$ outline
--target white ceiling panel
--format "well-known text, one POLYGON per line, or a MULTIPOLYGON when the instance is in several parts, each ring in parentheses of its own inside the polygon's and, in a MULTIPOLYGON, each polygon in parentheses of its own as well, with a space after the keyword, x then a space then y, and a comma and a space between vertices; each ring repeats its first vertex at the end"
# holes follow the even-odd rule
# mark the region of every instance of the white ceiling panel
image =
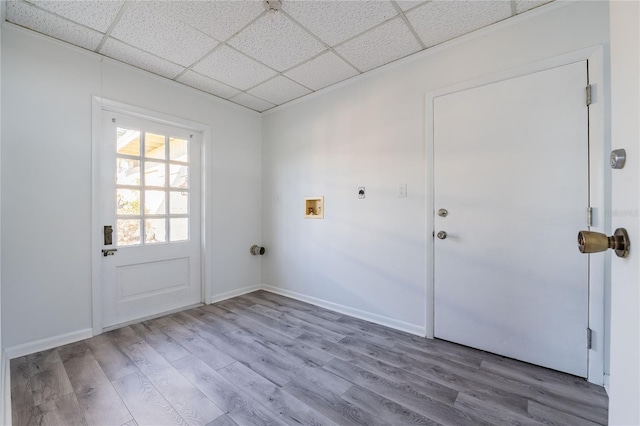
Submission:
POLYGON ((433 46, 484 27, 507 18, 511 17, 511 6, 508 0, 491 1, 457 0, 459 1, 434 0, 407 13, 407 17, 419 36, 427 47, 433 46))
POLYGON ((287 78, 282 76, 278 76, 248 91, 248 93, 277 105, 282 104, 312 92, 310 90, 287 78))
POLYGON ((231 1, 217 0, 215 1, 179 1, 163 2, 162 5, 168 8, 171 14, 178 19, 193 26, 203 32, 221 41, 226 40, 249 23, 260 14, 265 11, 265 7, 261 1, 231 1))
POLYGON ((202 75, 192 71, 188 71, 176 80, 180 82, 194 88, 204 91, 222 98, 227 99, 240 93, 240 91, 236 89, 202 75))
POLYGON ((266 12, 264 0, 0 0, 5 8, 7 21, 114 59, 259 111, 263 111, 422 50, 424 46, 431 47, 552 1, 546 0, 279 0, 280 11, 272 15, 266 12))
POLYGON ((550 2, 551 0, 516 0, 515 3, 516 9, 516 13, 522 13, 529 10, 550 2))
POLYGON ((86 26, 101 32, 105 34, 109 27, 121 8, 124 2, 123 0, 87 1, 75 0, 77 1, 50 1, 28 0, 30 2, 41 8, 45 9, 55 14, 86 26))
POLYGON ((175 19, 167 13, 165 8, 157 7, 156 2, 147 1, 143 2, 132 2, 110 35, 129 44, 183 66, 189 66, 216 46, 218 42, 201 32, 175 19))
POLYGON ((128 45, 112 38, 109 38, 100 50, 99 53, 109 57, 134 66, 168 78, 172 79, 182 72, 185 68, 128 45))
POLYGON ((276 75, 276 72, 227 46, 222 46, 193 67, 193 70, 231 86, 244 90, 256 85, 276 75))
POLYGON ((355 66, 361 71, 366 71, 398 59, 421 50, 421 47, 416 39, 404 22, 399 18, 397 18, 337 47, 336 51, 342 55, 348 61, 355 66))
POLYGON ((251 109, 261 112, 271 108, 275 106, 275 105, 251 95, 247 93, 242 93, 230 99, 233 102, 244 106, 251 109))
POLYGON ((326 47, 280 12, 273 23, 266 15, 262 17, 229 41, 229 44, 261 62, 279 71, 283 71, 308 59, 321 52, 326 47))
POLYGON ((426 0, 399 0, 401 1, 396 1, 396 2, 400 8, 404 11, 406 11, 413 8, 426 2, 426 0))
POLYGON ((318 90, 325 87, 346 79, 358 74, 356 70, 344 61, 333 52, 327 52, 310 61, 299 66, 284 74, 301 84, 314 90, 318 90))
POLYGON ((282 10, 289 14, 325 42, 332 46, 363 32, 384 21, 398 14, 390 1, 369 0, 365 1, 340 1, 295 1, 283 3, 282 10))
POLYGON ((37 8, 27 3, 20 1, 8 1, 6 4, 6 20, 13 23, 47 35, 60 40, 91 50, 95 50, 103 38, 102 34, 37 8))

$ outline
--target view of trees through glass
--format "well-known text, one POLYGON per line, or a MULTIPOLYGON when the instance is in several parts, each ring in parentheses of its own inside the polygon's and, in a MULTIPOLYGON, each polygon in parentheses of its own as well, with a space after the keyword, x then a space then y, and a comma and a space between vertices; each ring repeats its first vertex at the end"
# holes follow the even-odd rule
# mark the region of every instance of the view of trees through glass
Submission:
POLYGON ((138 130, 117 127, 117 142, 116 213, 117 217, 116 230, 117 245, 124 246, 186 241, 189 237, 189 140, 138 130))

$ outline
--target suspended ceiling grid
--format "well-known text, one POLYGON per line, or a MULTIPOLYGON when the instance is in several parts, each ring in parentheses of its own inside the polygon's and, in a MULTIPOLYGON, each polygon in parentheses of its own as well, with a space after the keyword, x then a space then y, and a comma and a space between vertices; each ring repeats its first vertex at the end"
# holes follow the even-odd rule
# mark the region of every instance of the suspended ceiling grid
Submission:
POLYGON ((281 1, 278 12, 269 14, 264 2, 248 0, 222 1, 170 1, 96 0, 65 1, 9 0, 6 4, 6 21, 13 23, 181 83, 261 112, 420 51, 540 6, 550 0, 475 0, 389 1, 385 0, 355 1, 281 1))

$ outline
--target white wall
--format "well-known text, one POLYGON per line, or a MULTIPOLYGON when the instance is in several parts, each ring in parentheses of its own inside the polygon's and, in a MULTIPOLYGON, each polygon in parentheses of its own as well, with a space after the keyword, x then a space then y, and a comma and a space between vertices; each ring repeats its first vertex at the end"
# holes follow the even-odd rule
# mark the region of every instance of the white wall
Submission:
POLYGON ((551 6, 547 14, 540 10, 498 25, 498 30, 485 32, 479 37, 471 37, 374 72, 355 81, 265 114, 263 121, 263 239, 269 251, 263 260, 263 282, 278 289, 371 313, 373 318, 411 331, 424 330, 426 313, 426 273, 425 263, 427 241, 425 217, 425 94, 430 91, 608 41, 608 4, 604 2, 578 2, 563 7, 551 6), (325 195, 325 220, 302 220, 302 198, 315 195, 325 195), (396 198, 397 186, 402 183, 408 184, 408 199, 396 198), (358 200, 355 193, 358 186, 366 186, 366 200, 358 200))
POLYGON ((610 25, 611 29, 612 147, 626 149, 628 157, 624 170, 612 170, 612 228, 626 227, 631 239, 631 254, 627 259, 612 258, 611 315, 611 366, 609 423, 613 425, 640 425, 640 232, 640 40, 640 6, 638 2, 612 1, 611 6, 610 25))
POLYGON ((91 328, 91 96, 95 95, 203 123, 212 126, 211 183, 213 196, 209 203, 212 213, 213 252, 209 254, 213 264, 212 286, 214 295, 257 284, 261 281, 261 261, 249 255, 249 247, 261 237, 260 207, 261 179, 261 119, 258 113, 149 74, 66 45, 5 23, 2 36, 2 191, 2 308, 4 345, 9 347, 91 328))

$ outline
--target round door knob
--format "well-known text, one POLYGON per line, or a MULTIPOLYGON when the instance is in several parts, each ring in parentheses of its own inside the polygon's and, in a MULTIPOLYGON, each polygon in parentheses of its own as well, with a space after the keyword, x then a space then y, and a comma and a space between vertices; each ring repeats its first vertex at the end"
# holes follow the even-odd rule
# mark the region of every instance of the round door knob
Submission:
POLYGON ((442 240, 446 239, 447 235, 448 234, 444 231, 441 231, 437 233, 437 237, 442 240))

